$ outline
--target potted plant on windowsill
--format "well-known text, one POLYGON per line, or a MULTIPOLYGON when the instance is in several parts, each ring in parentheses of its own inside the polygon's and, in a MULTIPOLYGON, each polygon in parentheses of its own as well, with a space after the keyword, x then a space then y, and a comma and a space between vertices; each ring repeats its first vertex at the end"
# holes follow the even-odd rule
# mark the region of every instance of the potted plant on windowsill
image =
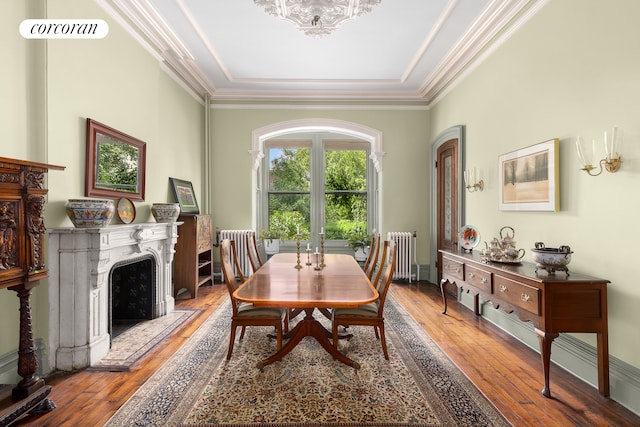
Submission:
POLYGON ((371 242, 370 236, 367 234, 366 230, 359 228, 355 228, 350 231, 348 237, 348 243, 354 250, 354 255, 357 261, 362 261, 366 260, 367 254, 365 249, 368 248, 371 242))
POLYGON ((272 229, 266 230, 263 228, 260 232, 260 237, 264 243, 264 251, 269 255, 277 254, 280 250, 280 242, 284 237, 284 233, 280 230, 276 229, 272 229))

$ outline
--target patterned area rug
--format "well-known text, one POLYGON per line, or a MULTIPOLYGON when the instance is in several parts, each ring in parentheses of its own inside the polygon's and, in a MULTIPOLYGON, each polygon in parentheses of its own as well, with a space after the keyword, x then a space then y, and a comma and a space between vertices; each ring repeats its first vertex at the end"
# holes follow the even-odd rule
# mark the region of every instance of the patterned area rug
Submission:
MULTIPOLYGON (((384 359, 380 343, 375 337, 372 327, 350 327, 353 338, 340 343, 340 350, 361 364, 361 368, 357 371, 335 360, 312 338, 307 337, 281 361, 265 367, 262 372, 255 367, 256 362, 275 352, 275 340, 269 341, 270 328, 248 328, 243 341, 236 341, 231 361, 226 361, 230 323, 230 307, 228 301, 220 306, 203 324, 184 346, 132 396, 108 422, 106 426, 232 426, 236 427, 353 426, 504 426, 511 425, 448 358, 389 294, 385 308, 387 339, 390 361, 384 359)), ((329 322, 318 314, 319 321, 329 322)))
POLYGON ((90 370, 107 371, 128 371, 133 366, 146 354, 157 345, 170 335, 180 326, 199 311, 194 310, 176 310, 165 315, 152 320, 143 321, 126 330, 113 339, 111 347, 107 355, 90 368, 90 370))

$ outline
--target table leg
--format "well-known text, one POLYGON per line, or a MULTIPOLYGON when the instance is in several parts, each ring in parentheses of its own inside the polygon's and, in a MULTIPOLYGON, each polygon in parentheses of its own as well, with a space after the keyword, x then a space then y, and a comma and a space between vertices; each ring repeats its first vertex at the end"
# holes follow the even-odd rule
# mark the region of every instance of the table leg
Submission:
POLYGON ((551 349, 552 344, 553 340, 560 335, 557 333, 547 333, 536 328, 535 331, 539 337, 541 356, 543 366, 544 384, 544 389, 540 392, 546 397, 551 397, 550 389, 549 384, 549 377, 551 349))
POLYGON ((598 385, 599 391, 604 397, 609 397, 610 393, 609 361, 608 344, 608 335, 605 327, 605 332, 597 334, 598 369, 598 385))
POLYGON ((332 333, 324 328, 317 320, 313 318, 313 313, 314 309, 305 309, 305 318, 298 323, 293 329, 289 331, 289 338, 285 345, 278 351, 266 359, 257 363, 257 368, 262 370, 265 366, 280 360, 286 355, 306 336, 312 336, 321 344, 324 349, 336 359, 349 366, 359 370, 360 365, 343 354, 335 347, 330 339, 332 333))
POLYGON ((448 282, 448 280, 446 279, 442 279, 440 283, 441 293, 443 301, 444 307, 442 314, 446 314, 447 308, 446 286, 448 282))

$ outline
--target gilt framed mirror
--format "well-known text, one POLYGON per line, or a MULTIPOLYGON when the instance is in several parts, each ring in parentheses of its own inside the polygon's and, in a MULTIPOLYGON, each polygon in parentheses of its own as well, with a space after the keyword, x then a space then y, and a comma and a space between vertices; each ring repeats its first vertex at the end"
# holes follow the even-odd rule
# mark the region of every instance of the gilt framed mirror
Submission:
POLYGON ((86 161, 85 196, 116 198, 126 197, 132 200, 143 201, 145 196, 145 181, 146 143, 87 117, 86 128, 86 161))

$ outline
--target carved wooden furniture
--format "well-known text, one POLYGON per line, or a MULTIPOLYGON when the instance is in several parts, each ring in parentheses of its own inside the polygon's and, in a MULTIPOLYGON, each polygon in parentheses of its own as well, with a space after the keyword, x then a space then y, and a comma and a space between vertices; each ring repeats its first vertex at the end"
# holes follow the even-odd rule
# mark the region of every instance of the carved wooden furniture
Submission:
POLYGON ((45 196, 48 191, 44 186, 44 174, 50 169, 63 170, 64 167, 0 157, 0 289, 9 289, 15 291, 20 301, 20 329, 18 353, 18 374, 23 378, 12 390, 12 400, 16 402, 6 407, 0 405, 0 425, 8 425, 18 417, 33 410, 44 411, 53 409, 56 405, 46 398, 52 388, 36 375, 38 361, 33 336, 30 301, 31 290, 39 285, 40 280, 48 276, 48 271, 45 266, 44 241, 45 230, 44 219, 45 196))
POLYGON ((607 287, 608 280, 596 278, 572 272, 568 275, 564 273, 549 274, 541 270, 535 271, 535 264, 525 262, 515 265, 482 262, 479 255, 444 250, 440 250, 442 257, 442 272, 441 289, 444 306, 443 314, 446 314, 447 303, 445 290, 447 283, 455 284, 460 288, 474 295, 474 313, 479 315, 479 297, 508 312, 515 312, 520 319, 532 322, 539 338, 544 378, 543 396, 550 397, 549 374, 551 347, 553 340, 563 332, 597 334, 598 369, 598 388, 602 395, 609 396, 609 363, 608 342, 607 287))
POLYGON ((192 298, 196 298, 198 287, 208 282, 213 284, 212 231, 211 215, 201 214, 199 215, 182 215, 177 219, 184 223, 179 227, 174 262, 174 297, 180 289, 185 288, 189 291, 192 298))
POLYGON ((332 333, 325 328, 313 316, 314 309, 345 308, 354 308, 377 300, 378 293, 352 255, 334 254, 325 254, 325 267, 320 271, 316 271, 313 266, 304 266, 300 269, 295 269, 297 255, 293 253, 278 253, 271 258, 239 287, 233 294, 237 300, 250 303, 257 307, 276 308, 298 308, 303 310, 307 316, 283 337, 289 340, 279 351, 257 364, 260 369, 267 365, 279 360, 286 355, 306 336, 312 336, 336 359, 359 370, 359 364, 337 350, 331 340, 332 333))

